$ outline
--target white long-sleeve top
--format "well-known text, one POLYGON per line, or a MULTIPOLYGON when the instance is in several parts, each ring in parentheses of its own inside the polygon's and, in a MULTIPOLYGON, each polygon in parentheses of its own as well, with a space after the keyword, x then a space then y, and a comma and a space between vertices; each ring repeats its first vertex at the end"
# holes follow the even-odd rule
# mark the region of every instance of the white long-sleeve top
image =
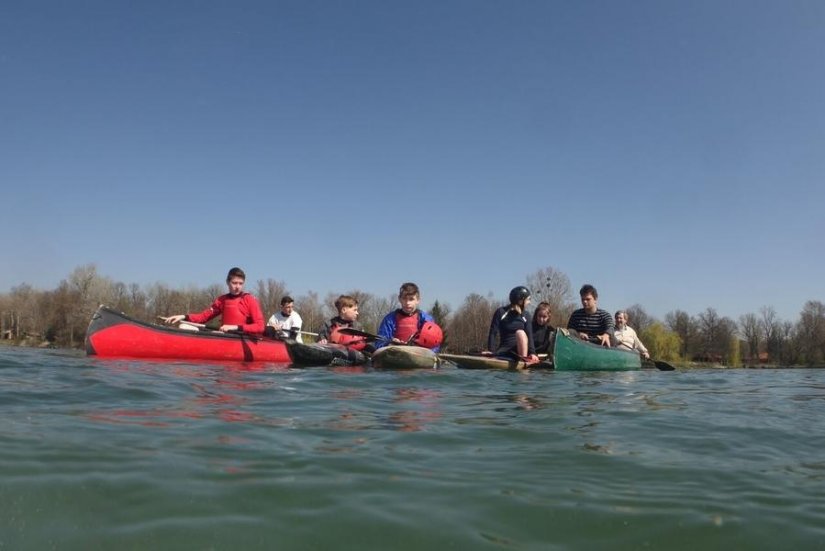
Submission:
POLYGON ((298 313, 294 310, 288 317, 284 316, 282 312, 278 311, 269 318, 268 325, 275 326, 280 323, 280 336, 283 338, 288 338, 291 329, 296 328, 298 332, 295 340, 300 343, 303 343, 300 331, 302 324, 302 319, 298 313))
POLYGON ((637 350, 646 354, 649 352, 638 337, 634 329, 627 325, 625 325, 623 329, 616 328, 614 331, 614 335, 616 342, 616 346, 632 350, 637 350))

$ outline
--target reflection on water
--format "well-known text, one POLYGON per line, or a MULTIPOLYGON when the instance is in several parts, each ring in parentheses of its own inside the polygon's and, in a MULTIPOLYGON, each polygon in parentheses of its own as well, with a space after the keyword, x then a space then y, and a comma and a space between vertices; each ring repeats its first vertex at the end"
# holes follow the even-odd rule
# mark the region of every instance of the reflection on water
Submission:
POLYGON ((513 400, 517 405, 520 409, 527 410, 542 409, 544 405, 543 401, 539 397, 535 397, 523 394, 520 394, 513 396, 513 400))
POLYGON ((443 415, 440 409, 441 392, 433 389, 425 389, 410 387, 395 388, 393 403, 406 408, 391 413, 389 418, 390 422, 389 426, 401 431, 410 432, 424 430, 427 425, 438 421, 443 415))
POLYGON ((244 394, 251 391, 271 391, 277 384, 276 379, 262 380, 249 380, 249 373, 289 373, 288 367, 278 364, 226 364, 212 361, 203 366, 179 363, 111 361, 94 359, 95 365, 116 375, 128 382, 130 374, 139 378, 144 386, 135 386, 132 390, 151 392, 154 387, 160 387, 164 380, 173 382, 177 386, 187 381, 192 392, 181 395, 179 402, 158 407, 128 409, 120 408, 87 412, 87 418, 100 422, 124 424, 132 423, 160 428, 171 426, 175 420, 194 420, 215 417, 223 421, 232 423, 245 422, 257 422, 272 425, 284 425, 284 421, 261 418, 243 408, 250 401, 244 394))

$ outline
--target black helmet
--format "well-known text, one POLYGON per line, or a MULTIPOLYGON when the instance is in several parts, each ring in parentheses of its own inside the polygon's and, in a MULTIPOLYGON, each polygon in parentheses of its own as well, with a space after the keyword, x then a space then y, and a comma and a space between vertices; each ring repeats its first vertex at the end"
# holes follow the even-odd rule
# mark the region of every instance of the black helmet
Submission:
POLYGON ((509 300, 511 304, 516 304, 531 296, 530 290, 523 286, 517 286, 511 290, 509 296, 509 300))

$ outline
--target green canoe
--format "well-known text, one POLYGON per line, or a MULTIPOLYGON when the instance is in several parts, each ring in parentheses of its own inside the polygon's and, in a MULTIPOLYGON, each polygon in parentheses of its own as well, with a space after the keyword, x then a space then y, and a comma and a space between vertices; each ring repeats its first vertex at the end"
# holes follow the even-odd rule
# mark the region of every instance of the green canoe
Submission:
MULTIPOLYGON (((641 369, 641 357, 635 352, 603 347, 580 339, 573 335, 566 329, 559 329, 556 333, 552 363, 542 362, 529 366, 530 369, 552 368, 563 371, 620 371, 641 369)), ((509 360, 488 356, 473 355, 439 354, 441 359, 455 364, 459 367, 467 369, 506 369, 513 370, 528 369, 524 361, 509 360)), ((657 368, 664 370, 674 369, 663 362, 656 362, 657 368), (664 364, 661 368, 658 363, 664 364)))
POLYGON ((608 348, 585 341, 573 335, 567 329, 561 328, 556 331, 553 360, 555 371, 618 371, 637 370, 641 369, 641 356, 636 352, 612 348, 608 348))

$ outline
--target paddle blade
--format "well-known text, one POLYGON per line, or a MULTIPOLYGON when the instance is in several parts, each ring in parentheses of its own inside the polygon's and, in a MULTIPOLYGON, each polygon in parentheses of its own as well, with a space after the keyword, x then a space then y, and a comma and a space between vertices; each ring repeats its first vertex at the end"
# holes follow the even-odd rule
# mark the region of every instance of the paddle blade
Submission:
POLYGON ((659 360, 653 360, 654 363, 657 369, 663 371, 674 371, 676 368, 672 365, 666 362, 659 360))

